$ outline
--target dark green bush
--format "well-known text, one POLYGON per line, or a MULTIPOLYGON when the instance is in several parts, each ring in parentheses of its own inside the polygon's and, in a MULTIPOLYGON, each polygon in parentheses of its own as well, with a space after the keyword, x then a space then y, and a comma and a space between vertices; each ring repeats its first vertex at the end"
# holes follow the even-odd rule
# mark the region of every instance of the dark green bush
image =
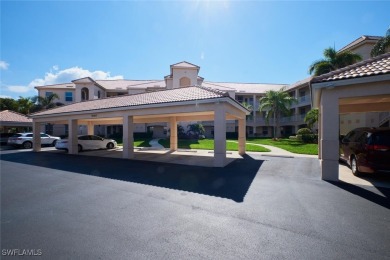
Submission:
POLYGON ((297 131, 297 135, 301 135, 312 134, 312 131, 308 128, 302 128, 297 131))
POLYGON ((316 134, 303 134, 302 137, 302 142, 307 143, 318 143, 318 135, 316 134))

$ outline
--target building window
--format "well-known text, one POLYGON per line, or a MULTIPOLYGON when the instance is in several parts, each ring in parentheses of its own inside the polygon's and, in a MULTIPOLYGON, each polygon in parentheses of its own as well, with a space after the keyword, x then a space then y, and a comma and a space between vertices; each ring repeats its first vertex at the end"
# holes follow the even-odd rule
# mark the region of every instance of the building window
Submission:
POLYGON ((45 97, 48 97, 52 95, 54 93, 52 92, 45 92, 45 97))
POLYGON ((73 100, 73 93, 71 92, 65 92, 65 101, 72 102, 73 100))
POLYGON ((268 127, 264 126, 262 128, 262 134, 264 135, 268 135, 268 127))
POLYGON ((88 88, 82 88, 81 91, 81 101, 89 100, 89 92, 88 88))
POLYGON ((98 99, 102 98, 101 97, 101 93, 102 92, 98 91, 97 92, 98 99))
POLYGON ((190 79, 187 77, 184 77, 180 78, 180 87, 184 87, 192 85, 191 84, 190 79))

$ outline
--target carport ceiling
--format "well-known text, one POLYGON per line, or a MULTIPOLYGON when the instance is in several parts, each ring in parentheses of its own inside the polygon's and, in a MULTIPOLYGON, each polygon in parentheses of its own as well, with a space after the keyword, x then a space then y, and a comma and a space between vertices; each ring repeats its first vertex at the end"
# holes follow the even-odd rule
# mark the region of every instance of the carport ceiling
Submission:
POLYGON ((339 100, 339 109, 340 113, 366 112, 375 112, 390 111, 390 95, 377 95, 375 96, 365 96, 361 97, 343 98, 339 100))

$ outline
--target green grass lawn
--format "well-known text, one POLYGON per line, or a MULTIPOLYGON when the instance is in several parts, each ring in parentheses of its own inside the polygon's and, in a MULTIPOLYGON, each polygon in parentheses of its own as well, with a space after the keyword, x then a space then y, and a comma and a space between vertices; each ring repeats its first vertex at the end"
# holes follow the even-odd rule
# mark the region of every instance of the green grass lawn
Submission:
POLYGON ((299 141, 291 139, 280 139, 276 141, 269 138, 263 139, 265 138, 247 138, 247 143, 252 143, 268 145, 274 146, 291 152, 294 153, 300 154, 304 154, 317 155, 318 153, 318 144, 311 144, 303 143, 299 141))
MULTIPOLYGON (((213 150, 214 148, 214 140, 212 139, 196 140, 178 139, 178 148, 185 149, 198 149, 213 150)), ((246 151, 263 152, 269 152, 270 150, 264 147, 256 145, 246 144, 246 151)), ((228 142, 227 141, 226 149, 230 151, 238 151, 238 143, 228 142)), ((166 148, 170 148, 170 143, 169 139, 162 139, 158 142, 166 148)))
MULTIPOLYGON (((134 147, 150 147, 149 142, 149 141, 153 139, 148 138, 150 139, 147 139, 135 138, 134 141, 134 147)), ((119 146, 123 146, 123 140, 116 140, 118 145, 119 146)))

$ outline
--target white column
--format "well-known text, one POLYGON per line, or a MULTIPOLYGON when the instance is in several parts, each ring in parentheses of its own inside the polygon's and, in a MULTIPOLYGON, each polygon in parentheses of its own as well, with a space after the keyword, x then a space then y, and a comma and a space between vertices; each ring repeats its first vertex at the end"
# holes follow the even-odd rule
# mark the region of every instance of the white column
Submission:
POLYGON ((133 138, 134 129, 133 116, 124 116, 123 119, 123 158, 127 159, 131 159, 134 158, 134 136, 133 138))
POLYGON ((94 126, 93 122, 88 122, 87 125, 87 134, 90 135, 94 135, 94 126))
POLYGON ((41 128, 41 123, 40 123, 33 121, 33 150, 34 152, 38 152, 41 151, 41 140, 40 136, 41 128))
POLYGON ((77 136, 78 132, 78 123, 77 119, 69 119, 68 122, 68 153, 71 154, 78 154, 78 140, 77 136))
POLYGON ((214 123, 214 166, 217 167, 224 167, 226 162, 226 118, 224 105, 220 103, 215 104, 214 123))
POLYGON ((245 149, 246 139, 246 130, 245 132, 246 126, 246 122, 245 118, 243 119, 239 119, 238 122, 239 123, 238 130, 238 137, 239 153, 240 155, 244 155, 246 151, 245 149))
POLYGON ((321 135, 320 139, 321 155, 321 164, 322 178, 323 180, 338 181, 339 165, 339 142, 338 138, 339 134, 339 102, 337 97, 330 91, 322 90, 322 96, 320 105, 321 121, 321 135))
POLYGON ((170 122, 170 151, 177 151, 178 147, 178 143, 177 128, 177 122, 176 117, 171 117, 170 122))

